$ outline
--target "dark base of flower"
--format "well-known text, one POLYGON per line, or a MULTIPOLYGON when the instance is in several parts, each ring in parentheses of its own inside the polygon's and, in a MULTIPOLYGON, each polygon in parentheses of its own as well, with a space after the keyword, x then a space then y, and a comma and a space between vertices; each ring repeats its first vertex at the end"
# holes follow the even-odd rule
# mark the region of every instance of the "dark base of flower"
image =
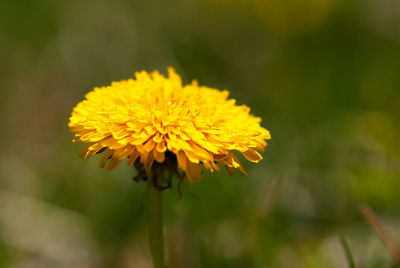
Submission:
POLYGON ((160 191, 168 189, 172 187, 172 179, 174 176, 179 179, 178 186, 178 190, 179 196, 182 196, 181 188, 181 184, 184 180, 185 176, 184 173, 179 172, 177 165, 177 160, 175 154, 167 151, 165 154, 165 161, 162 163, 153 163, 150 174, 147 174, 145 170, 144 165, 138 161, 135 162, 134 166, 138 173, 133 179, 135 182, 146 181, 151 178, 153 187, 160 191))

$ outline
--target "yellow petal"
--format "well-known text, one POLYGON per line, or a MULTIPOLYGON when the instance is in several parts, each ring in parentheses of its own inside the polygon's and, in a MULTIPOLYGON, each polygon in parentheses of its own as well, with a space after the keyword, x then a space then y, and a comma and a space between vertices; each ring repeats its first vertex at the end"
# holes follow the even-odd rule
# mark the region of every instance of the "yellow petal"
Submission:
POLYGON ((100 168, 104 168, 107 161, 111 156, 112 158, 113 152, 112 150, 108 150, 103 156, 100 162, 100 168))
POLYGON ((195 152, 187 150, 184 150, 186 156, 190 161, 195 163, 199 163, 199 158, 200 158, 195 152))
POLYGON ((89 149, 93 144, 94 143, 89 143, 81 152, 79 155, 80 158, 84 158, 86 155, 89 149))
POLYGON ((90 146, 88 151, 87 152, 85 157, 88 158, 89 158, 95 154, 99 151, 104 148, 100 143, 96 143, 91 146, 90 146))
POLYGON ((165 152, 167 148, 165 145, 165 141, 163 141, 159 143, 156 145, 156 150, 159 152, 165 152))
POLYGON ((190 182, 193 183, 199 181, 201 176, 201 169, 200 164, 197 164, 190 161, 187 161, 187 168, 185 171, 186 174, 190 182))
POLYGON ((248 161, 257 163, 258 162, 261 160, 262 160, 262 156, 256 151, 252 149, 248 149, 247 151, 243 152, 242 153, 242 154, 248 161))
POLYGON ((231 176, 235 175, 233 173, 232 167, 230 167, 226 165, 225 166, 225 167, 230 176, 231 176))
POLYGON ((157 162, 160 163, 164 162, 165 158, 165 153, 163 152, 159 152, 155 149, 154 148, 153 153, 154 157, 157 162))
POLYGON ((187 159, 184 152, 182 151, 180 151, 176 154, 179 168, 183 170, 186 170, 187 166, 187 159))
POLYGON ((153 141, 158 144, 159 143, 160 143, 164 140, 164 136, 162 134, 158 133, 153 137, 153 141))
POLYGON ((148 152, 144 152, 146 153, 141 154, 140 158, 140 162, 143 163, 146 172, 149 176, 151 169, 151 167, 154 161, 154 158, 153 153, 148 152))
POLYGON ((130 166, 132 166, 135 162, 139 156, 139 151, 138 153, 136 149, 129 157, 129 159, 127 163, 130 166))
POLYGON ((153 149, 155 145, 154 141, 151 139, 147 141, 145 145, 144 143, 143 149, 148 152, 151 152, 153 149))
POLYGON ((113 157, 107 167, 110 170, 112 170, 116 168, 122 161, 123 160, 113 157))

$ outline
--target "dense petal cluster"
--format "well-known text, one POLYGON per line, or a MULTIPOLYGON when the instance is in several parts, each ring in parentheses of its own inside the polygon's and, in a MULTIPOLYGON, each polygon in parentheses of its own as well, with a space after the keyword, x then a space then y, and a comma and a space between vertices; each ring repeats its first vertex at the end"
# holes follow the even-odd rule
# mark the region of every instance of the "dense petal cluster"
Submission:
POLYGON ((100 162, 100 167, 104 167, 108 163, 108 169, 114 169, 127 157, 127 165, 132 165, 138 160, 149 174, 154 161, 160 163, 164 162, 167 151, 175 154, 179 168, 184 171, 191 182, 197 181, 201 174, 201 164, 210 171, 219 170, 218 162, 223 164, 231 174, 233 168, 238 168, 246 174, 238 160, 234 155, 232 151, 239 151, 248 161, 257 162, 263 159, 257 151, 263 151, 267 144, 265 140, 270 138, 269 131, 260 126, 261 119, 250 114, 250 109, 244 105, 236 105, 234 99, 228 99, 229 92, 198 85, 195 81, 188 85, 183 85, 180 76, 175 73, 174 69, 169 68, 167 78, 155 71, 150 74, 144 71, 135 74, 136 79, 131 79, 114 82, 109 86, 96 88, 87 94, 85 99, 75 107, 70 118, 69 129, 76 134, 74 140, 89 143, 82 152, 81 157, 88 158, 108 148, 100 162))

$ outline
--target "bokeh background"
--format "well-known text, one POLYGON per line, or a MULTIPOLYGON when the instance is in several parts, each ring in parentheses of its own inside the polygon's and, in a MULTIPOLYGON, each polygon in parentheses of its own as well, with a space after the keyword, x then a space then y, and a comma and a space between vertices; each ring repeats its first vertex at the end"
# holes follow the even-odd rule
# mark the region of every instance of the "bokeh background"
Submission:
POLYGON ((271 131, 272 139, 260 164, 245 164, 248 178, 235 171, 233 178, 223 172, 204 175, 200 183, 183 185, 183 196, 179 197, 175 187, 165 192, 165 215, 169 262, 175 267, 348 267, 340 237, 345 237, 358 267, 394 267, 394 262, 379 239, 359 212, 359 205, 366 204, 374 210, 396 239, 400 238, 400 33, 400 2, 396 0, 247 0, 100 1, 1 0, 0 8, 0 267, 151 267, 146 228, 145 184, 133 182, 134 170, 125 165, 112 172, 98 168, 98 158, 79 160, 78 155, 83 146, 74 143, 66 125, 72 109, 92 87, 131 77, 135 71, 159 69, 164 74, 168 65, 175 67, 186 83, 197 78, 201 84, 229 90, 238 103, 250 105, 253 113, 263 118, 262 125, 271 131))

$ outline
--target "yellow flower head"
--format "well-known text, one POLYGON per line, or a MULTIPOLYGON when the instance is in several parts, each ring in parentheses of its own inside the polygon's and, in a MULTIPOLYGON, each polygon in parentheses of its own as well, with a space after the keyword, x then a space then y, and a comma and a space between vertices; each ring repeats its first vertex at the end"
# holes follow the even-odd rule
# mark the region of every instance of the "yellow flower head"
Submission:
POLYGON ((178 167, 185 172, 191 182, 197 181, 201 174, 201 164, 210 171, 219 170, 218 162, 224 165, 232 175, 232 168, 238 168, 246 174, 233 152, 238 150, 248 161, 257 162, 263 159, 257 151, 263 151, 267 144, 265 140, 270 138, 269 131, 260 126, 261 119, 250 114, 250 110, 246 105, 237 106, 234 99, 228 99, 229 92, 198 85, 196 81, 183 86, 180 76, 176 74, 173 68, 169 68, 167 78, 155 71, 150 74, 144 71, 135 74, 136 79, 131 79, 114 82, 109 86, 97 88, 87 94, 86 99, 78 104, 74 109, 70 118, 69 129, 76 134, 74 141, 81 141, 89 144, 81 153, 81 157, 88 158, 108 148, 100 162, 100 167, 104 167, 109 159, 108 168, 113 170, 127 157, 127 165, 133 165, 136 161, 140 161, 148 175, 154 162, 163 163, 166 159, 166 154, 175 155, 178 167))

